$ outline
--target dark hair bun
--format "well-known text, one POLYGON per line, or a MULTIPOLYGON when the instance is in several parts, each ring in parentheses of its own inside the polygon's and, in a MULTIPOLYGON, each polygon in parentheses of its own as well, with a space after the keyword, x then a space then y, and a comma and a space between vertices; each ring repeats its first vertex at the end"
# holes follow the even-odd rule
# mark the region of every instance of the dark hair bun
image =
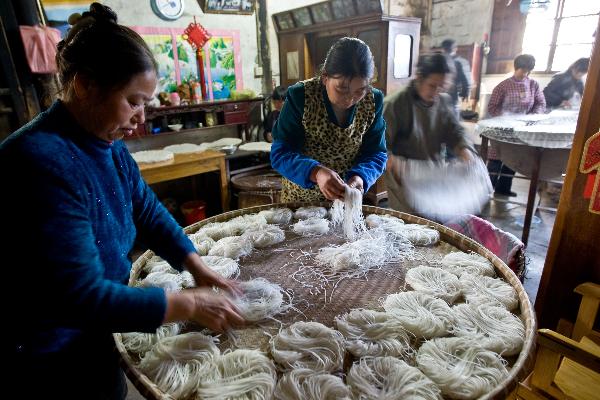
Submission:
POLYGON ((83 13, 82 17, 93 17, 96 22, 102 22, 117 23, 117 14, 109 7, 96 2, 95 2, 90 5, 90 10, 83 13))

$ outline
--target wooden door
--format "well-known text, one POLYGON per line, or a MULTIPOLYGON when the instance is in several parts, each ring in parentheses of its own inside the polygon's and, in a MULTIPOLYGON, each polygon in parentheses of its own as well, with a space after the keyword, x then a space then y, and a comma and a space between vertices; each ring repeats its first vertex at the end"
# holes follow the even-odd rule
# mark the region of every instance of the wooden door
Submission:
POLYGON ((495 0, 492 25, 492 31, 490 37, 490 52, 488 57, 487 70, 487 74, 503 74, 513 71, 513 59, 522 52, 522 44, 525 28, 526 15, 521 14, 519 7, 520 1, 495 0))

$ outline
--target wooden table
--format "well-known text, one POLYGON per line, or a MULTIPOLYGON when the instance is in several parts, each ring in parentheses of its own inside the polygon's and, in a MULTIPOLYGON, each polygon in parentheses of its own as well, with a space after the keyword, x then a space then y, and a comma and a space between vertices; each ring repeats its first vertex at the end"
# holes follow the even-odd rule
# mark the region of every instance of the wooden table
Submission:
POLYGON ((229 195, 227 175, 227 170, 225 160, 225 154, 219 151, 211 150, 207 150, 201 153, 185 154, 176 154, 174 160, 166 163, 154 164, 143 164, 139 165, 140 171, 146 182, 150 184, 182 178, 215 171, 219 171, 220 179, 221 205, 224 212, 229 210, 229 195))

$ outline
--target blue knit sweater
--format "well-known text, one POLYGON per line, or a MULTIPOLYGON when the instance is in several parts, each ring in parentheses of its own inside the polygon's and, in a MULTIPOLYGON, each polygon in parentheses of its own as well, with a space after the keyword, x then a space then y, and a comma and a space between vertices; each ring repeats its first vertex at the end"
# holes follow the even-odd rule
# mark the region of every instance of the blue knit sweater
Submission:
POLYGON ((140 331, 152 332, 162 323, 166 309, 165 291, 158 288, 134 288, 126 286, 131 266, 129 254, 137 238, 175 266, 180 266, 187 254, 195 251, 193 245, 141 177, 139 170, 122 141, 110 143, 99 140, 79 127, 64 105, 59 100, 52 107, 6 139, 0 146, 0 174, 3 187, 11 189, 0 198, 0 219, 9 238, 0 242, 6 291, 4 304, 10 308, 7 321, 14 323, 15 336, 8 342, 14 351, 31 355, 73 350, 76 343, 89 342, 89 337, 108 336, 110 332, 140 331))
MULTIPOLYGON (((272 166, 286 178, 304 188, 308 189, 316 186, 310 179, 310 174, 313 168, 321 163, 319 161, 302 154, 305 138, 305 132, 302 120, 304 112, 304 100, 305 94, 303 81, 288 88, 285 103, 273 129, 273 142, 270 156, 272 166)), ((383 93, 377 89, 373 89, 375 104, 375 117, 373 123, 364 135, 362 144, 353 165, 343 178, 347 180, 356 174, 362 178, 365 192, 382 174, 385 169, 387 154, 385 138, 386 123, 382 115, 383 107, 383 93)), ((351 114, 347 124, 343 125, 338 122, 329 99, 325 90, 323 90, 323 96, 328 115, 329 121, 345 129, 354 120, 356 105, 351 107, 351 114)))

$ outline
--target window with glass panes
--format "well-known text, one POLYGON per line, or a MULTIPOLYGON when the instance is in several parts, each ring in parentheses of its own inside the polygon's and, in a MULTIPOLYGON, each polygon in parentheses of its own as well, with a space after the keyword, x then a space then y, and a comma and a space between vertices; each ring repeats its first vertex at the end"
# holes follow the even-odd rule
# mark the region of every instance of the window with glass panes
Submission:
POLYGON ((598 22, 600 15, 600 0, 521 0, 521 6, 527 13, 526 27, 523 42, 523 53, 532 54, 536 60, 536 71, 552 72, 563 71, 579 58, 590 56, 595 33, 598 22))

